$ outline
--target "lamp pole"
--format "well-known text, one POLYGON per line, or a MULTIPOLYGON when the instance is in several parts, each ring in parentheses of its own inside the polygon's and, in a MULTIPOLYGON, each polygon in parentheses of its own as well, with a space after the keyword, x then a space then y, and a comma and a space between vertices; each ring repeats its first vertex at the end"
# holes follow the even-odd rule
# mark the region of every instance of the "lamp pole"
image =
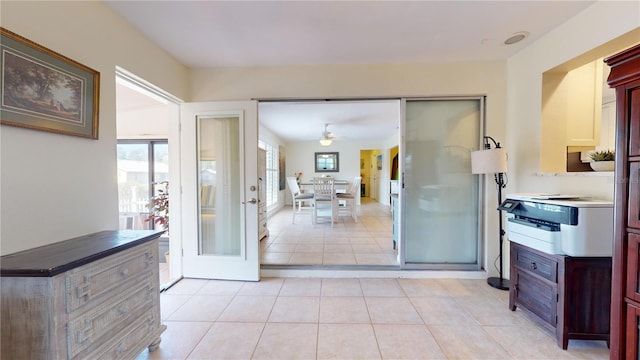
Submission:
MULTIPOLYGON (((493 287, 502 290, 509 290, 510 286, 510 281, 503 278, 503 246, 505 231, 503 230, 502 211, 499 207, 502 202, 502 190, 506 185, 504 181, 504 173, 494 174, 494 179, 497 185, 498 205, 497 209, 499 217, 499 278, 491 277, 487 279, 487 283, 493 287)), ((491 140, 496 148, 501 148, 500 143, 495 141, 492 137, 484 136, 484 148, 489 150, 491 146, 488 140, 491 140)))

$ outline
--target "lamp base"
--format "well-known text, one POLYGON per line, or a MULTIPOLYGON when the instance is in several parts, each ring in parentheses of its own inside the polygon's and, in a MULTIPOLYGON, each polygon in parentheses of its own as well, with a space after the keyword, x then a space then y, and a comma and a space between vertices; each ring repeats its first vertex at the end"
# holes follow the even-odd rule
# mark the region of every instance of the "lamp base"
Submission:
POLYGON ((510 282, 508 279, 504 279, 495 277, 492 277, 487 279, 487 283, 491 286, 497 289, 504 290, 509 290, 510 286, 510 282))

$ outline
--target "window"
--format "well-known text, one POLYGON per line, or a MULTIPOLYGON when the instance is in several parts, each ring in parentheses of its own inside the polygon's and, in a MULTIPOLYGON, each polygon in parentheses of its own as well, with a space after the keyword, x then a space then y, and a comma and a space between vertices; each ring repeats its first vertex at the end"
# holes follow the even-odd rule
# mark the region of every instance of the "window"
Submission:
POLYGON ((267 209, 277 204, 278 200, 279 187, 278 168, 279 168, 278 161, 278 147, 270 144, 263 141, 259 141, 259 147, 266 151, 266 175, 265 188, 267 205, 267 209))
POLYGON ((144 221, 148 215, 150 198, 156 190, 152 185, 163 181, 167 181, 169 177, 168 166, 168 142, 164 140, 119 140, 117 147, 117 173, 119 199, 120 229, 148 229, 153 228, 153 223, 144 221))

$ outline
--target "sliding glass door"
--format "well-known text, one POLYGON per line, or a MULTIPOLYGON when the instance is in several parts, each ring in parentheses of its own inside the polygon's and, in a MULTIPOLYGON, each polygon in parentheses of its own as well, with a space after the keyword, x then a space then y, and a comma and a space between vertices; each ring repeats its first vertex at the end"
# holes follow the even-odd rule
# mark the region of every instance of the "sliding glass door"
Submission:
POLYGON ((401 258, 403 268, 426 268, 472 270, 479 269, 480 230, 479 185, 478 177, 471 174, 470 151, 478 149, 484 110, 484 98, 406 100, 404 131, 405 148, 403 152, 404 190, 402 201, 403 226, 401 232, 401 258))

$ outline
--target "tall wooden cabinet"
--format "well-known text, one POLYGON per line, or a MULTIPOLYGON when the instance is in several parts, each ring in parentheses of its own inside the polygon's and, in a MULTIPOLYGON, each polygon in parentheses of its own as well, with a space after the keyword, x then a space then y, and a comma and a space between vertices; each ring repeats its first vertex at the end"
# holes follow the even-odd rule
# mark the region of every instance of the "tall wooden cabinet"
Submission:
POLYGON ((639 254, 640 230, 640 44, 604 60, 612 68, 607 83, 616 89, 617 120, 615 186, 614 235, 611 319, 611 336, 610 359, 640 359, 638 348, 640 317, 639 254))

